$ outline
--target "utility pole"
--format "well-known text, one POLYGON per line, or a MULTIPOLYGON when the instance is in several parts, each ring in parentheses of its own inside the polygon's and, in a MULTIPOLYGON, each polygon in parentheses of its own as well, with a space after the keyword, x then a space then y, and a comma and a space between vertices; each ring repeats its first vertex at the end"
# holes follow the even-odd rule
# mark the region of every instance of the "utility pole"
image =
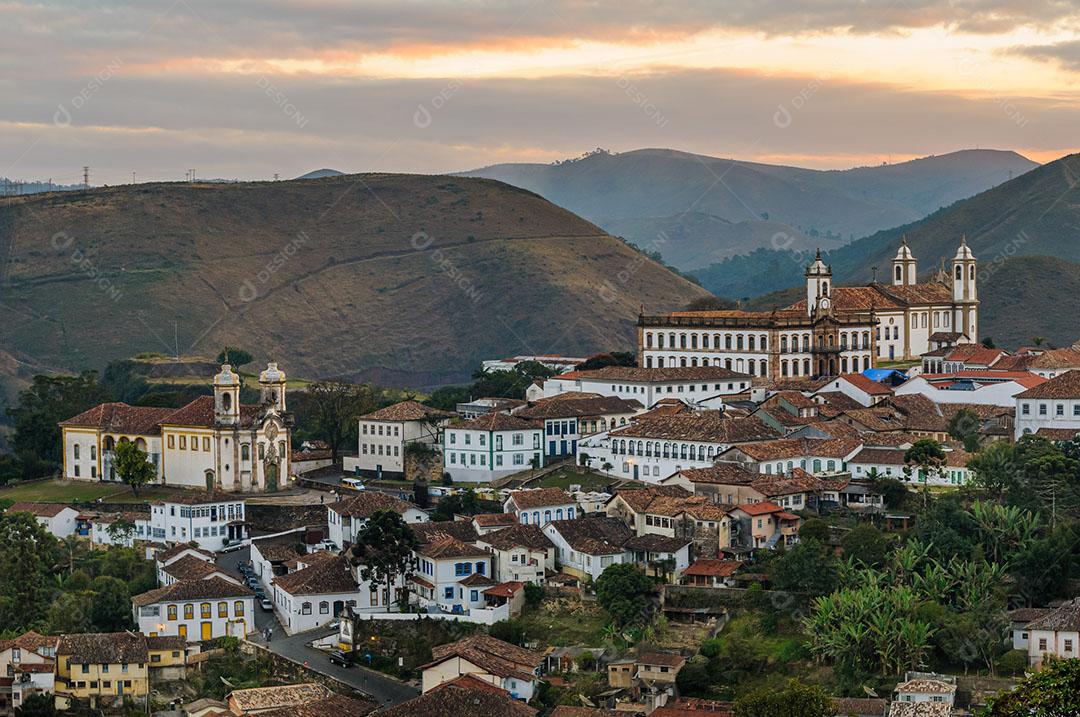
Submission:
POLYGON ((136 182, 136 172, 133 171, 132 174, 132 184, 135 184, 136 182))
POLYGON ((190 179, 191 183, 196 181, 196 171, 195 169, 191 169, 189 171, 190 179))
POLYGON ((90 166, 83 166, 83 184, 85 189, 89 189, 90 185, 89 184, 89 180, 90 166))

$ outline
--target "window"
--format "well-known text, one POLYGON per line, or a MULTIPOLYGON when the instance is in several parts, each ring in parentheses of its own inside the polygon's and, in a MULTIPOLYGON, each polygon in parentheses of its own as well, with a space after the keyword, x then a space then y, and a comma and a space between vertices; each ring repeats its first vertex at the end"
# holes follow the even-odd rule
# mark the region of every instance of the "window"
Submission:
POLYGON ((228 618, 228 603, 224 601, 218 603, 218 618, 228 618))
POLYGON ((243 601, 234 601, 234 617, 242 617, 245 613, 243 601))
POLYGON ((172 450, 175 446, 175 436, 170 434, 167 438, 167 447, 172 450))
POLYGON ((319 606, 319 613, 323 615, 329 614, 330 606, 328 601, 320 601, 319 606))
POLYGON ((179 450, 186 450, 187 444, 187 439, 186 435, 181 435, 179 438, 179 450))
POLYGON ((1047 649, 1047 638, 1040 638, 1039 643, 1038 650, 1041 652, 1045 652, 1047 649))
POLYGON ((184 605, 184 618, 189 620, 194 618, 194 604, 189 603, 184 605))
POLYGON ((80 447, 77 443, 74 446, 74 457, 77 461, 80 457, 80 447))
POLYGON ((444 599, 453 599, 454 595, 454 591, 452 587, 444 587, 444 599))
POLYGON ((246 462, 250 460, 250 444, 245 443, 241 445, 241 459, 246 462))
POLYGON ((201 618, 206 619, 211 618, 212 614, 211 603, 205 602, 200 604, 200 612, 201 618))
POLYGON ((210 441, 209 437, 202 437, 202 450, 208 452, 210 451, 210 441))
POLYGON ((312 615, 312 602, 303 602, 301 608, 301 615, 312 615))

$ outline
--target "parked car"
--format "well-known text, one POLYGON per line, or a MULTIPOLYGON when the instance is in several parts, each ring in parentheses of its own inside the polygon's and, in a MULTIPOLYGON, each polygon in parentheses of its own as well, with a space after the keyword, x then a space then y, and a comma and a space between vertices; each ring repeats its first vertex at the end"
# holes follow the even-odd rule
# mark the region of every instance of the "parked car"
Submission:
POLYGON ((367 488, 359 478, 343 478, 341 481, 342 488, 358 491, 363 491, 367 488))
POLYGON ((272 612, 273 610, 273 603, 264 597, 260 601, 260 606, 263 611, 272 612))
POLYGON ((340 650, 334 650, 329 653, 329 660, 331 664, 336 664, 345 667, 351 667, 355 662, 354 656, 352 652, 347 652, 340 650))

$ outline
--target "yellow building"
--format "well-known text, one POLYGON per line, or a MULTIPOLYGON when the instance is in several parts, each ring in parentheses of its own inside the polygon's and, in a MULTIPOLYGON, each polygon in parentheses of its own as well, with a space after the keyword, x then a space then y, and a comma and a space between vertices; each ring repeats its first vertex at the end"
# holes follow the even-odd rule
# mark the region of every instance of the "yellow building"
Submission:
POLYGON ((146 637, 140 633, 120 632, 64 635, 60 638, 56 652, 56 667, 55 690, 57 709, 69 709, 75 700, 88 702, 91 708, 131 701, 145 701, 149 687, 148 665, 150 660, 146 637))

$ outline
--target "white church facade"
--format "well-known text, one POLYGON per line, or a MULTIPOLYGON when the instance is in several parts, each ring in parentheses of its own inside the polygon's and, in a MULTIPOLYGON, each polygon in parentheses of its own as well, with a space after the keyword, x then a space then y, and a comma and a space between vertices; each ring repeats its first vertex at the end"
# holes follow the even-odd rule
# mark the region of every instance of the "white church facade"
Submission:
POLYGON ((957 343, 978 341, 977 262, 963 238, 948 273, 942 269, 928 282, 918 282, 916 260, 904 239, 892 263, 891 282, 854 287, 833 287, 831 268, 823 263, 819 254, 806 271, 806 299, 788 307, 771 311, 684 311, 638 318, 638 362, 642 367, 717 366, 772 379, 825 376, 862 371, 876 366, 879 361, 914 360, 931 349, 931 336, 957 343))
POLYGON ((286 484, 290 475, 290 430, 292 419, 285 405, 285 374, 273 362, 259 375, 260 401, 257 405, 240 403, 241 379, 227 363, 213 379, 213 396, 202 396, 177 409, 133 406, 118 402, 102 404, 60 423, 64 450, 63 469, 65 477, 76 480, 120 481, 112 463, 116 444, 129 441, 148 454, 148 460, 155 466, 158 482, 163 485, 232 492, 271 492, 286 484))

